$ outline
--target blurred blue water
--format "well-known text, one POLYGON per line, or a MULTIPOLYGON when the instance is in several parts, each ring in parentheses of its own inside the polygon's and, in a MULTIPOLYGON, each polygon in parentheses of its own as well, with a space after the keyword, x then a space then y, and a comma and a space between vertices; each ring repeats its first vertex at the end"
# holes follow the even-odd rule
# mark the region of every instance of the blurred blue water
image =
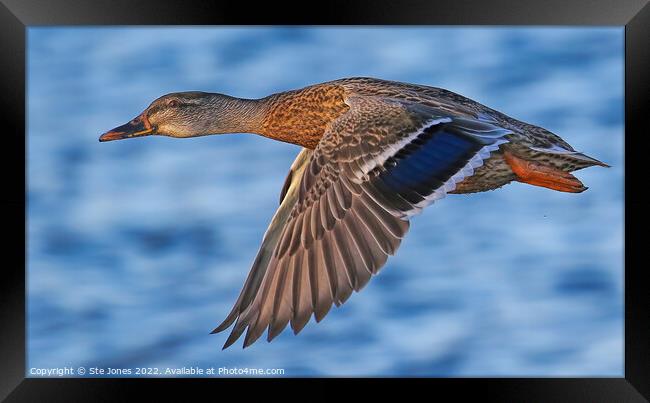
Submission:
POLYGON ((198 366, 284 368, 286 375, 509 376, 623 375, 623 28, 254 28, 33 28, 28 29, 28 367, 96 366, 117 368, 198 366), (221 352, 226 336, 208 334, 227 314, 238 294, 274 209, 285 174, 299 148, 251 135, 212 136, 185 140, 158 137, 99 144, 99 133, 130 120, 158 96, 172 91, 199 90, 252 98, 332 79, 360 75, 438 86, 455 91, 519 119, 544 127, 558 134, 575 147, 612 165, 611 169, 593 168, 577 173, 590 189, 583 194, 566 194, 519 184, 476 195, 452 195, 413 219, 411 232, 397 254, 368 286, 318 324, 310 323, 298 337, 287 331, 272 343, 259 342, 245 351, 238 346, 221 352))

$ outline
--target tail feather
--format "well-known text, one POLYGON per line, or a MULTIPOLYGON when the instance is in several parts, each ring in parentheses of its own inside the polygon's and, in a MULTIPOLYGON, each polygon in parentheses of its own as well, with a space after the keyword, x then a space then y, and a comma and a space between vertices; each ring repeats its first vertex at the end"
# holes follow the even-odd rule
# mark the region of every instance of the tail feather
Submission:
POLYGON ((603 162, 592 157, 591 157, 579 152, 575 152, 574 154, 571 154, 571 157, 584 162, 587 164, 576 169, 580 169, 592 166, 600 166, 608 168, 612 167, 611 166, 603 162))
POLYGON ((569 150, 559 146, 555 145, 549 148, 534 147, 533 145, 530 149, 536 151, 541 152, 547 154, 554 154, 563 156, 567 156, 576 162, 576 170, 592 166, 601 166, 609 168, 609 165, 601 161, 577 151, 569 150))

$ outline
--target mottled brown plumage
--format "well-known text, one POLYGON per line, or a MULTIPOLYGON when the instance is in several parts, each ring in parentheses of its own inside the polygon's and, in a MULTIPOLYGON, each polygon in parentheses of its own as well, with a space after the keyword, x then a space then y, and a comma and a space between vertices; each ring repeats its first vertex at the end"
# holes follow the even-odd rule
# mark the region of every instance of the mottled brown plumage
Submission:
POLYGON ((315 148, 325 132, 327 125, 346 112, 349 108, 345 102, 346 92, 342 86, 333 84, 325 84, 310 87, 300 90, 290 91, 274 95, 264 99, 267 105, 267 113, 261 125, 260 133, 267 137, 286 142, 296 144, 311 149, 315 148))
POLYGON ((223 95, 192 92, 165 95, 157 100, 134 120, 103 135, 101 141, 152 134, 185 137, 234 132, 250 132, 304 147, 293 164, 281 192, 279 208, 272 220, 242 291, 229 315, 213 332, 219 332, 235 324, 224 348, 232 344, 245 332, 244 348, 253 343, 268 329, 268 341, 272 340, 289 324, 297 334, 313 315, 318 322, 327 314, 332 306, 344 303, 354 291, 359 291, 396 251, 408 230, 410 218, 448 193, 469 193, 496 189, 514 180, 562 191, 578 193, 587 189, 569 172, 594 165, 606 165, 575 150, 558 136, 542 128, 519 121, 462 96, 439 88, 367 78, 348 78, 276 94, 257 100, 246 100, 223 95))

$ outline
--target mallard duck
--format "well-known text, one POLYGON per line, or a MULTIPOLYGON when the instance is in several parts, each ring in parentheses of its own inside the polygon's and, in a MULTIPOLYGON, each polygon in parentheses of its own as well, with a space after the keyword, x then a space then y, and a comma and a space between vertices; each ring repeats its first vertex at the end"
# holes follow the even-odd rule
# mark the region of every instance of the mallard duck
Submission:
POLYGON ((243 347, 251 346, 268 327, 268 341, 274 339, 289 323, 295 334, 299 333, 314 315, 316 322, 323 320, 333 305, 339 306, 348 300, 353 291, 360 291, 396 251, 408 230, 410 218, 449 193, 470 193, 491 190, 515 181, 563 192, 579 193, 588 189, 570 172, 587 167, 608 165, 573 149, 566 141, 545 129, 520 121, 453 92, 440 88, 369 78, 346 78, 279 93, 259 99, 243 99, 215 93, 185 92, 167 94, 157 99, 133 120, 101 135, 100 141, 155 135, 183 138, 226 133, 253 133, 303 147, 291 166, 280 195, 280 206, 272 219, 242 290, 230 313, 212 334, 234 326, 223 348, 230 346, 246 331, 243 347))

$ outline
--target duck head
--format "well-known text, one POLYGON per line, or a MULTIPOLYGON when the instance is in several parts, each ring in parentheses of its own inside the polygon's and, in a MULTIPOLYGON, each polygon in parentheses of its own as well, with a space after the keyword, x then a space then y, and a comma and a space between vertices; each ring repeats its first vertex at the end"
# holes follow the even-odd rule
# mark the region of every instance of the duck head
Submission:
POLYGON ((113 129, 103 134, 98 138, 101 142, 153 135, 160 135, 179 138, 195 137, 214 134, 241 132, 252 132, 255 128, 258 107, 257 100, 246 100, 221 94, 198 92, 180 92, 165 95, 157 99, 139 115, 129 122, 113 129))

